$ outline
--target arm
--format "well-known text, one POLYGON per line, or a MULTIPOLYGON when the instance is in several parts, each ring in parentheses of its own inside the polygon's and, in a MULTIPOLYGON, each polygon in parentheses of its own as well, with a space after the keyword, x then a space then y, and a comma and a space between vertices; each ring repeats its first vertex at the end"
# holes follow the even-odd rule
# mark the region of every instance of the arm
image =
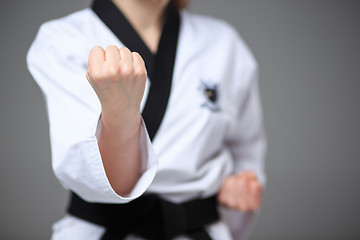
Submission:
MULTIPOLYGON (((68 25, 63 27, 57 22, 51 22, 43 25, 28 52, 27 57, 27 65, 34 79, 44 93, 49 120, 49 124, 53 171, 64 188, 69 189, 87 201, 92 202, 125 203, 141 195, 149 186, 157 172, 157 160, 147 133, 145 125, 139 115, 126 115, 139 116, 138 122, 128 117, 133 127, 125 123, 129 130, 133 129, 134 134, 122 134, 122 148, 128 151, 127 156, 133 152, 133 162, 135 167, 134 176, 129 185, 133 186, 130 193, 123 195, 117 193, 127 193, 130 187, 126 189, 117 189, 115 175, 121 178, 123 173, 115 174, 115 169, 112 176, 109 170, 117 168, 108 165, 106 159, 111 159, 113 155, 107 153, 106 146, 115 149, 120 142, 114 143, 115 139, 119 140, 118 131, 122 131, 121 127, 117 130, 118 125, 108 121, 109 108, 105 109, 86 77, 86 71, 89 54, 93 45, 98 44, 82 37, 85 36, 69 34, 68 25), (127 148, 130 144, 133 148, 127 148), (112 142, 112 145, 106 142, 112 142)), ((116 115, 109 119, 116 121, 116 115)), ((121 155, 115 157, 121 160, 121 155)))
POLYGON ((240 109, 230 127, 226 143, 232 153, 235 163, 235 170, 234 175, 229 176, 224 180, 218 196, 219 202, 228 207, 236 209, 245 212, 258 210, 260 206, 262 196, 263 186, 265 184, 264 163, 265 148, 266 146, 262 120, 262 114, 257 82, 257 71, 256 66, 249 68, 247 75, 248 81, 246 94, 239 109, 240 109))
POLYGON ((89 57, 89 63, 87 73, 88 80, 95 91, 101 103, 102 115, 101 119, 102 125, 98 143, 104 166, 106 173, 113 188, 118 194, 123 196, 128 194, 138 180, 140 173, 140 148, 139 144, 141 117, 140 114, 140 105, 145 86, 146 78, 146 72, 144 63, 139 54, 130 52, 127 48, 123 48, 119 49, 115 46, 109 46, 105 51, 100 47, 96 47, 91 50, 89 57))

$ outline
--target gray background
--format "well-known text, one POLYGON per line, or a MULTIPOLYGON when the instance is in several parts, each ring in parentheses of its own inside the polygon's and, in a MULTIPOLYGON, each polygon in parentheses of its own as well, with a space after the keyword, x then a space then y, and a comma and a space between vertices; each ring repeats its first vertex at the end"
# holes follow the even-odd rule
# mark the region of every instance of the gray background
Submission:
MULTIPOLYGON (((265 192, 262 210, 251 239, 360 239, 359 203, 360 199, 360 177, 358 173, 360 165, 359 129, 360 115, 360 67, 359 62, 360 44, 360 2, 343 0, 334 1, 306 0, 301 1, 261 0, 246 1, 234 0, 219 1, 211 0, 193 0, 191 11, 225 19, 235 26, 253 51, 260 65, 260 87, 264 108, 265 124, 269 141, 269 149, 267 163, 268 185, 265 192)), ((89 0, 43 0, 19 1, 0 0, 0 32, 1 36, 0 55, 0 75, 1 79, 0 98, 0 239, 48 239, 51 231, 51 224, 63 215, 67 199, 67 193, 56 180, 51 170, 47 117, 41 92, 28 73, 25 63, 25 55, 41 22, 59 17, 89 5, 89 0)))

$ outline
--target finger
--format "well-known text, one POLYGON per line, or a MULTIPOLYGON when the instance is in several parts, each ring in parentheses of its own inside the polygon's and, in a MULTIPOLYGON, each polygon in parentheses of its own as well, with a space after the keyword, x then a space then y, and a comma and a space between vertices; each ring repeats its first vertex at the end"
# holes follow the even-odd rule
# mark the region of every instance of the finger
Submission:
POLYGON ((247 174, 244 180, 245 184, 244 182, 245 187, 244 194, 245 195, 244 200, 246 205, 246 209, 247 211, 251 211, 252 209, 253 200, 251 190, 251 184, 252 180, 250 180, 248 175, 247 174))
POLYGON ((92 48, 89 55, 88 68, 89 70, 98 69, 102 66, 105 60, 105 52, 103 48, 99 46, 97 46, 92 48))
POLYGON ((239 190, 239 182, 237 178, 238 177, 232 176, 228 181, 228 187, 226 192, 227 194, 226 198, 228 206, 231 208, 236 209, 238 208, 239 200, 241 198, 239 190))
POLYGON ((106 61, 110 63, 118 64, 120 61, 120 55, 119 50, 116 46, 112 45, 107 47, 105 53, 106 57, 106 61))
POLYGON ((252 180, 256 180, 257 178, 257 176, 255 172, 251 170, 250 170, 246 172, 248 178, 252 180))
POLYGON ((235 181, 235 177, 231 176, 228 176, 223 182, 220 189, 218 196, 218 201, 223 205, 230 208, 236 208, 237 206, 236 198, 235 195, 235 191, 234 187, 236 187, 234 183, 235 181))
POLYGON ((218 194, 218 199, 219 203, 229 208, 236 208, 236 202, 233 197, 229 194, 227 194, 227 193, 223 191, 218 194))
POLYGON ((132 60, 134 65, 144 66, 145 68, 145 64, 143 59, 139 53, 137 52, 133 52, 131 53, 132 55, 132 60))
POLYGON ((258 188, 257 182, 253 180, 251 180, 249 181, 248 190, 248 194, 249 206, 251 210, 256 210, 257 208, 257 202, 258 192, 257 186, 258 188))
POLYGON ((239 177, 244 177, 246 175, 246 171, 239 171, 237 175, 239 177))
POLYGON ((132 55, 133 64, 134 68, 134 74, 138 77, 144 77, 146 78, 147 73, 144 61, 143 60, 139 53, 135 52, 133 52, 132 55))
POLYGON ((245 171, 240 171, 238 174, 238 176, 243 176, 250 179, 257 179, 257 177, 254 171, 250 170, 243 170, 245 171))
POLYGON ((238 202, 238 209, 243 212, 246 212, 248 207, 247 192, 247 188, 246 184, 245 177, 241 176, 239 177, 238 175, 236 182, 237 180, 237 186, 238 198, 237 196, 238 202))
POLYGON ((128 65, 132 66, 133 62, 133 56, 129 49, 125 47, 121 47, 119 50, 121 59, 122 65, 124 64, 128 64, 128 65))
POLYGON ((256 210, 260 208, 261 204, 263 188, 261 184, 257 181, 256 181, 253 183, 254 187, 253 185, 254 191, 254 203, 256 210))

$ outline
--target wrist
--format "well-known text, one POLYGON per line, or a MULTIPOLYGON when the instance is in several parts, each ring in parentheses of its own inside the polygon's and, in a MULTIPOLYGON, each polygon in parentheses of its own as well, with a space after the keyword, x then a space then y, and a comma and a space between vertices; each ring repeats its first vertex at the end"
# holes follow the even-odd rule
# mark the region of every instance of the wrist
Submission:
POLYGON ((110 111, 107 109, 103 109, 101 115, 101 120, 103 128, 111 129, 113 131, 120 131, 125 134, 130 133, 135 131, 139 128, 141 121, 141 117, 140 112, 136 111, 110 111))

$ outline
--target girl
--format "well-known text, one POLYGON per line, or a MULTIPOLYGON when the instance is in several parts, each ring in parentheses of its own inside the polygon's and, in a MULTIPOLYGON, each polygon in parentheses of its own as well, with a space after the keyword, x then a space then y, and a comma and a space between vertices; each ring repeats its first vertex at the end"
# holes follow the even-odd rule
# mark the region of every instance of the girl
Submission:
POLYGON ((185 10, 186 1, 152 0, 95 0, 91 7, 62 18, 43 24, 28 53, 27 60, 30 71, 45 95, 49 115, 53 170, 64 187, 72 191, 68 214, 54 225, 53 239, 184 239, 228 239, 244 237, 252 213, 259 208, 265 178, 263 170, 265 142, 257 83, 257 65, 252 55, 235 30, 223 21, 190 13, 185 10), (218 205, 226 208, 227 214, 219 216, 218 205), (229 224, 228 214, 234 214, 229 224), (239 211, 230 213, 229 208, 239 211), (231 236, 229 228, 234 226, 231 236))

